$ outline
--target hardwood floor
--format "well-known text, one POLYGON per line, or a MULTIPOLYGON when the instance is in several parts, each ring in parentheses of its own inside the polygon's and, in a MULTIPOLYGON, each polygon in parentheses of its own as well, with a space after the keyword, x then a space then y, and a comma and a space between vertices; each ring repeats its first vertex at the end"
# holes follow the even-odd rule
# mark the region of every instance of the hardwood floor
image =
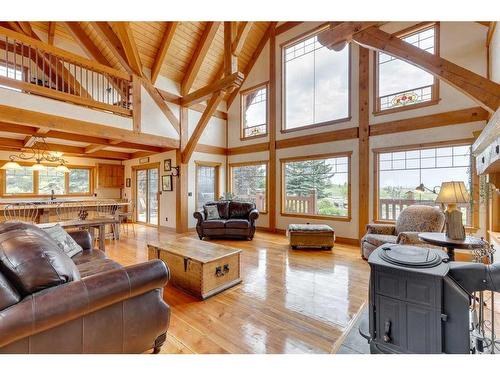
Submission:
MULTIPOLYGON (((164 297, 172 310, 171 321, 166 342, 161 353, 331 353, 337 351, 344 336, 367 299, 369 267, 360 257, 358 247, 336 244, 333 251, 289 250, 287 238, 283 235, 259 232, 253 241, 219 240, 215 242, 242 249, 242 283, 205 301, 200 301, 170 286, 165 289, 164 297)), ((135 239, 132 232, 123 235, 121 240, 106 243, 108 256, 125 265, 147 261, 146 244, 148 240, 174 239, 185 235, 163 232, 159 233, 156 229, 137 225, 135 239)), ((186 235, 197 239, 195 232, 186 235)))

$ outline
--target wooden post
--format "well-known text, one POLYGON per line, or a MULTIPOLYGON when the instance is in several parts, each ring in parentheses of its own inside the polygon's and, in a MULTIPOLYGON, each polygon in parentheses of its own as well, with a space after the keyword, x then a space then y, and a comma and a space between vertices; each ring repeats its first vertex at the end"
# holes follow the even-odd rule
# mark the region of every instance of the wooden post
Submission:
POLYGON ((188 138, 188 108, 184 107, 180 107, 180 142, 179 149, 176 150, 176 166, 179 167, 179 176, 175 177, 176 193, 176 233, 184 233, 188 231, 188 164, 182 162, 182 153, 186 146, 188 138))
POLYGON ((132 86, 132 97, 133 105, 132 109, 133 119, 133 131, 137 133, 141 133, 141 86, 142 88, 140 76, 133 75, 132 86))
POLYGON ((229 22, 225 21, 224 24, 224 68, 225 76, 229 76, 234 73, 238 71, 237 61, 237 57, 233 54, 233 50, 232 45, 236 35, 236 27, 235 22, 229 22))
POLYGON ((359 46, 359 142, 359 181, 358 204, 359 236, 360 240, 365 233, 367 225, 369 221, 369 50, 359 46))
POLYGON ((270 44, 270 56, 269 75, 270 79, 269 86, 269 104, 270 108, 269 125, 269 189, 269 202, 268 206, 269 224, 269 229, 272 233, 276 231, 276 148, 276 104, 277 100, 276 69, 276 29, 275 24, 271 27, 269 40, 270 44))

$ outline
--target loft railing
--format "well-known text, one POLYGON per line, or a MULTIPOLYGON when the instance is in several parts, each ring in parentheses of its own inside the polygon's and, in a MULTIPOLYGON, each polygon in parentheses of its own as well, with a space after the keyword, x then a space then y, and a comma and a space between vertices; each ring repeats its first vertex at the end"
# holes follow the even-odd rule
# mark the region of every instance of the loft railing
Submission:
POLYGON ((2 27, 0 27, 0 86, 32 94, 99 109, 127 116, 132 116, 132 80, 130 75, 112 68, 81 57, 77 55, 52 46, 2 27))

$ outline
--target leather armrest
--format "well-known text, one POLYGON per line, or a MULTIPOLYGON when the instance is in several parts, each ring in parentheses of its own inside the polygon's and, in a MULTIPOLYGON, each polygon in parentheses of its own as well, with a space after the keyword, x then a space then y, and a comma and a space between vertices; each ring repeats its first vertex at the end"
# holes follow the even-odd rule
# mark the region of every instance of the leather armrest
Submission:
POLYGON ((68 232, 68 233, 82 248, 84 250, 91 250, 92 248, 92 241, 90 233, 84 230, 78 230, 80 231, 68 232))
POLYGON ((395 225, 393 224, 367 224, 367 234, 372 234, 391 235, 395 235, 395 225))
POLYGON ((198 221, 198 224, 202 224, 200 223, 206 220, 205 216, 205 212, 202 210, 198 211, 196 211, 193 213, 194 219, 195 217, 198 221))
POLYGON ((147 262, 90 276, 77 281, 67 283, 30 295, 20 302, 0 312, 0 348, 12 342, 52 328, 117 303, 165 286, 169 278, 169 271, 162 260, 153 260, 147 262))
POLYGON ((258 219, 259 215, 259 211, 256 209, 254 209, 250 211, 249 215, 249 219, 250 221, 254 221, 258 219))

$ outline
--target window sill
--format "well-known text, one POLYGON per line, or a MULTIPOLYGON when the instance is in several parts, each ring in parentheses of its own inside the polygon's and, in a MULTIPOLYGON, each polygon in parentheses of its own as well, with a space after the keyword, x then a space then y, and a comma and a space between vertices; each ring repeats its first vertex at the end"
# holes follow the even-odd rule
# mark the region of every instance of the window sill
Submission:
POLYGON ((244 141, 256 139, 261 138, 267 137, 268 135, 268 133, 266 133, 262 134, 253 136, 245 137, 240 137, 240 141, 244 141))
POLYGON ((345 118, 344 118, 320 123, 291 128, 289 129, 283 128, 281 129, 281 133, 289 133, 303 130, 312 129, 335 124, 347 122, 351 120, 353 118, 350 116, 345 118))
POLYGON ((323 220, 338 221, 348 222, 352 221, 350 216, 344 217, 338 216, 318 215, 299 214, 289 213, 283 213, 283 212, 279 214, 284 217, 306 218, 313 219, 323 220))
POLYGON ((378 116, 395 113, 403 112, 409 110, 421 108, 439 104, 439 103, 441 99, 435 99, 428 101, 410 105, 399 107, 382 110, 377 110, 372 112, 374 116, 378 116))

